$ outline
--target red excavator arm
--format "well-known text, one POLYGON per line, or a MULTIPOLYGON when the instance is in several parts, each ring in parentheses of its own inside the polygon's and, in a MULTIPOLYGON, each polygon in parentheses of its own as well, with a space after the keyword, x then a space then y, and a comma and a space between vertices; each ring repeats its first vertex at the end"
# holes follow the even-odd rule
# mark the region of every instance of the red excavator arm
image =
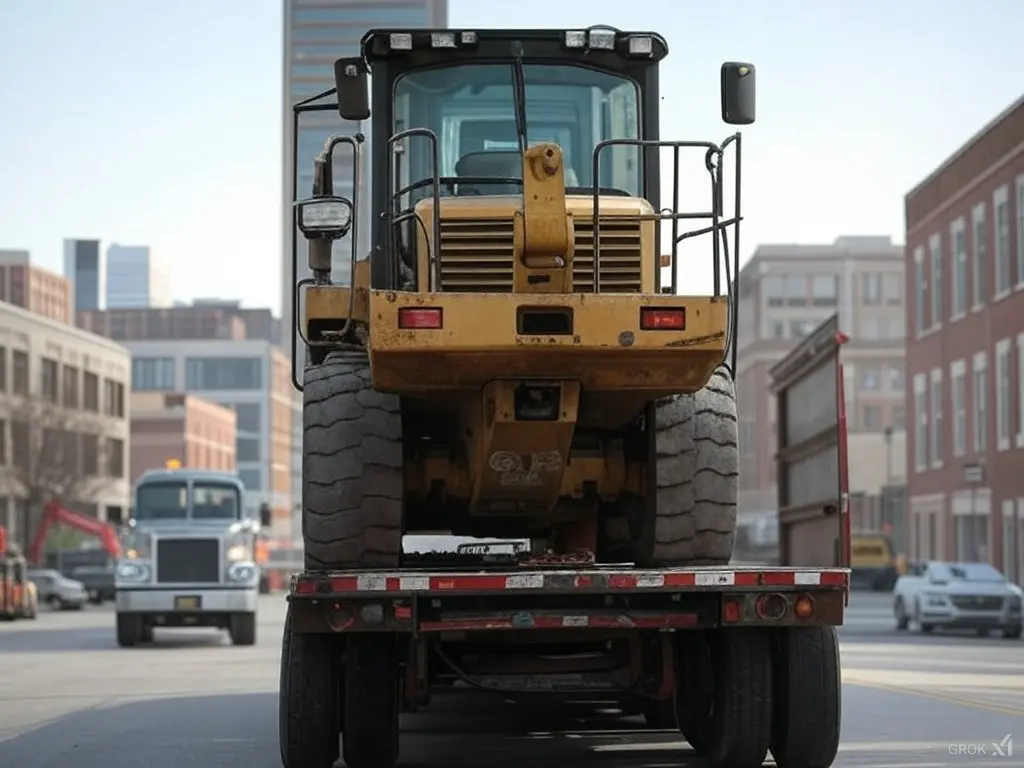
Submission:
POLYGON ((32 541, 29 552, 29 561, 38 565, 43 564, 43 549, 47 534, 53 525, 66 525, 100 539, 104 549, 113 557, 118 558, 120 550, 116 529, 111 525, 63 507, 57 501, 50 501, 44 509, 41 523, 32 541))

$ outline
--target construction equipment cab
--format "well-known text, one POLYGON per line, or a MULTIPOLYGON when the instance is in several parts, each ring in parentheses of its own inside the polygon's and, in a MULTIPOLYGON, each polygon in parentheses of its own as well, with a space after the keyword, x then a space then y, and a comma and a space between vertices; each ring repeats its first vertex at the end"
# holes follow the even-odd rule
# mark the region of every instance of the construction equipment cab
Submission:
MULTIPOLYGON (((307 568, 398 566, 403 532, 449 531, 456 535, 530 539, 537 549, 596 551, 598 560, 650 564, 728 563, 734 537, 738 457, 732 367, 726 359, 736 315, 727 291, 739 267, 725 233, 739 228, 738 210, 726 217, 722 178, 727 147, 739 150, 739 133, 721 142, 659 140, 659 64, 669 49, 661 35, 595 28, 587 30, 370 31, 362 39, 362 56, 335 62, 337 110, 346 121, 372 120, 370 217, 364 216, 359 189, 365 144, 362 134, 333 136, 315 159, 311 195, 295 203, 295 224, 306 240, 310 278, 298 281, 294 306, 305 305, 300 331, 306 342, 304 429, 303 520, 307 568), (675 260, 680 241, 704 234, 707 271, 714 279, 709 296, 690 293, 675 260), (704 160, 707 202, 699 211, 680 209, 680 154, 704 160), (673 161, 672 200, 661 199, 665 155, 673 161), (360 231, 363 218, 374 222, 370 233, 360 231)), ((754 120, 754 68, 747 63, 721 66, 722 116, 727 123, 746 124, 754 120)), ((325 109, 312 101, 296 106, 296 133, 303 113, 325 109)))
POLYGON ((122 533, 121 548, 123 553, 116 570, 116 622, 118 643, 124 648, 152 640, 154 627, 214 627, 227 628, 235 645, 253 645, 256 640, 256 616, 260 573, 255 558, 255 540, 262 526, 270 523, 262 509, 263 520, 251 516, 244 502, 244 486, 236 474, 182 469, 146 471, 136 485, 130 523, 122 533))

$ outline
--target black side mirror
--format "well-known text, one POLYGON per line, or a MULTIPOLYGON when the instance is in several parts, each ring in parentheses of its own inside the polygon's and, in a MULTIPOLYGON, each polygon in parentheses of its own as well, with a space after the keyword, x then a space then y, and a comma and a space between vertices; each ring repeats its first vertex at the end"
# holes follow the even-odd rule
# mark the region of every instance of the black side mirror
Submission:
POLYGON ((723 122, 734 125, 747 125, 755 122, 755 106, 756 78, 754 65, 745 63, 727 62, 721 66, 721 109, 723 122))
POLYGON ((262 527, 270 527, 272 523, 272 509, 268 503, 262 503, 259 510, 260 516, 260 522, 262 527))
POLYGON ((353 121, 360 121, 367 120, 371 114, 369 102, 368 85, 368 73, 365 61, 358 57, 338 59, 334 65, 335 81, 339 114, 344 120, 353 121))

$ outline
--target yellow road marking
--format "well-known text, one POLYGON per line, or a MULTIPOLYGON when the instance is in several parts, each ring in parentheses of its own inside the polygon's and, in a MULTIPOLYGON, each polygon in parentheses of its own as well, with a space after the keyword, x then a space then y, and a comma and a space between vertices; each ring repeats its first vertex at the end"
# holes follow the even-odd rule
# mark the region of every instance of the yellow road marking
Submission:
POLYGON ((844 678, 843 683, 884 691, 909 694, 938 701, 995 713, 1020 717, 1024 717, 1024 708, 1020 708, 966 699, 943 693, 871 681, 844 678))

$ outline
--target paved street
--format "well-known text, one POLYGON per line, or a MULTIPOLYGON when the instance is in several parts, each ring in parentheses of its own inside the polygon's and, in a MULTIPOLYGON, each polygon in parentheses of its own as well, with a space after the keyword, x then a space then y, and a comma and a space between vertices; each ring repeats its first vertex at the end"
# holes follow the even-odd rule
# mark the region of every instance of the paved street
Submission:
MULTIPOLYGON (((38 621, 0 625, 0 768, 278 768, 276 694, 283 599, 264 598, 258 646, 234 649, 217 633, 157 633, 157 646, 122 651, 115 646, 111 608, 92 609, 79 613, 43 613, 38 621)), ((1024 741, 1024 643, 993 638, 895 633, 887 595, 855 595, 847 626, 842 629, 844 668, 844 740, 837 766, 876 768, 933 768, 956 765, 997 768, 1020 764, 1024 741), (993 757, 992 745, 1016 729, 1019 740, 1014 758, 993 757), (949 749, 975 752, 980 743, 990 756, 951 755, 949 749)), ((401 765, 455 768, 585 765, 595 768, 662 768, 700 764, 674 734, 630 729, 631 722, 592 711, 527 711, 486 699, 468 706, 463 698, 438 699, 428 714, 407 717, 401 765)))

